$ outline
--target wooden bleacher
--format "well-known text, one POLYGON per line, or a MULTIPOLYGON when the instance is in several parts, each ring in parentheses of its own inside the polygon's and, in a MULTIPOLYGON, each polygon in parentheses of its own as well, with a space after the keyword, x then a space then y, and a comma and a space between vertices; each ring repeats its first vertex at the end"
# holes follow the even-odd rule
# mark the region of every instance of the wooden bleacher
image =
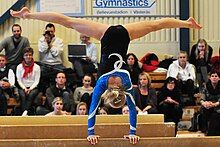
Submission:
POLYGON ((151 79, 151 87, 156 89, 157 90, 161 88, 164 84, 164 82, 166 79, 166 72, 149 72, 148 74, 150 75, 151 79))
MULTIPOLYGON (((36 147, 47 146, 54 146, 58 147, 71 146, 78 146, 82 147, 93 146, 86 140, 87 132, 87 116, 47 116, 24 116, 26 117, 18 116, 2 116, 0 119, 0 146, 14 147, 15 146, 29 147, 32 146, 36 147)), ((141 140, 134 146, 139 147, 171 147, 176 146, 181 147, 210 146, 215 147, 219 146, 220 141, 220 137, 185 137, 181 138, 177 137, 174 137, 175 132, 175 128, 174 123, 163 123, 163 115, 160 114, 156 115, 151 114, 147 115, 138 115, 137 134, 141 136, 141 140)), ((125 147, 134 147, 128 140, 123 138, 123 135, 126 135, 129 130, 128 116, 118 115, 111 116, 107 115, 105 116, 97 116, 97 122, 95 128, 96 134, 100 135, 101 137, 96 145, 98 147, 110 146, 125 147)))
MULTIPOLYGON (((87 116, 24 116, 26 117, 18 116, 7 116, 3 117, 0 117, 0 132, 4 132, 0 134, 0 139, 44 139, 46 135, 48 139, 61 139, 86 138, 87 134, 87 116)), ((171 122, 172 123, 164 123, 164 119, 162 114, 153 114, 149 115, 138 115, 137 132, 141 137, 175 137, 175 124, 171 122)), ((98 115, 96 120, 97 120, 95 128, 95 132, 100 135, 104 138, 119 138, 128 133, 129 131, 128 115, 113 115, 115 116, 108 115, 104 116, 98 115)))
MULTIPOLYGON (((73 115, 69 115, 71 116, 24 116, 1 116, 0 119, 0 126, 3 125, 34 125, 32 124, 38 125, 51 124, 49 125, 56 124, 87 124, 88 117, 87 115, 81 116, 73 115)), ((123 123, 127 123, 129 122, 129 118, 128 115, 97 115, 96 118, 96 124, 106 124, 123 123)), ((137 118, 137 123, 145 123, 156 122, 160 123, 164 122, 164 115, 162 114, 152 114, 148 115, 138 115, 137 118)))
MULTIPOLYGON (((61 124, 45 125, 47 124, 42 125, 38 125, 32 124, 34 125, 1 125, 0 128, 0 139, 45 139, 43 138, 52 139, 76 139, 85 138, 88 136, 87 131, 87 124, 61 124)), ((175 135, 175 124, 173 123, 138 123, 137 126, 137 134, 141 137, 174 137, 175 135)), ((103 138, 119 138, 124 136, 124 135, 129 133, 129 123, 117 123, 113 124, 96 124, 95 127, 95 132, 103 138)))

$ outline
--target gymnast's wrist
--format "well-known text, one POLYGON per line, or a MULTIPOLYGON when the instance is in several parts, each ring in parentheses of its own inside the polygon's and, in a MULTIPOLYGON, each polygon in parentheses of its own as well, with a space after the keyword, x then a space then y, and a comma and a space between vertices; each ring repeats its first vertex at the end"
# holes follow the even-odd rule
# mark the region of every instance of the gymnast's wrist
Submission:
POLYGON ((88 131, 88 136, 95 135, 94 130, 92 131, 88 131))

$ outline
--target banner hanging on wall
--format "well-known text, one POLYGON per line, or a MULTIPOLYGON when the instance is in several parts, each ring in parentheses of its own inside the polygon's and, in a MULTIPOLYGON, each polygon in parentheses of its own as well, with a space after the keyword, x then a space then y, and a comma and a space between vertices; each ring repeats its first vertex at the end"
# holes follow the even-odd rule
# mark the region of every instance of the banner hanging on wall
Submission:
POLYGON ((36 0, 37 6, 37 11, 39 12, 52 11, 62 13, 69 16, 75 16, 84 15, 84 0, 36 0))
POLYGON ((156 0, 93 0, 93 5, 92 9, 93 15, 106 16, 126 16, 130 15, 134 16, 143 15, 156 15, 156 0))

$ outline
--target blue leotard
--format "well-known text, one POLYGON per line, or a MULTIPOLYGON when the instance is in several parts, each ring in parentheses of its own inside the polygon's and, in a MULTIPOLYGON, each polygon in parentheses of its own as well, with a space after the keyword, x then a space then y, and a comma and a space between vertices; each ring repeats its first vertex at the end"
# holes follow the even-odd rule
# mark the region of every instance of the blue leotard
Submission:
POLYGON ((135 102, 133 98, 133 92, 132 85, 129 73, 128 71, 121 69, 117 69, 115 70, 114 70, 102 75, 98 80, 94 89, 92 100, 90 107, 88 119, 88 135, 94 135, 94 128, 96 116, 96 111, 101 101, 101 96, 105 91, 108 87, 108 79, 113 76, 116 76, 121 78, 122 79, 122 83, 124 87, 125 91, 127 104, 129 108, 130 126, 130 130, 129 134, 131 135, 135 135, 136 133, 136 111, 135 102))

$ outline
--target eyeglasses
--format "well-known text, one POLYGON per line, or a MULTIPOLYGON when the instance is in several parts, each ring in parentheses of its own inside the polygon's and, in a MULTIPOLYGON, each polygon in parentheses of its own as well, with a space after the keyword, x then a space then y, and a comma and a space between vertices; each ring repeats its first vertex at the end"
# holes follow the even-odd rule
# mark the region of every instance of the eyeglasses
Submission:
POLYGON ((201 48, 204 48, 206 46, 202 45, 197 47, 201 48))

